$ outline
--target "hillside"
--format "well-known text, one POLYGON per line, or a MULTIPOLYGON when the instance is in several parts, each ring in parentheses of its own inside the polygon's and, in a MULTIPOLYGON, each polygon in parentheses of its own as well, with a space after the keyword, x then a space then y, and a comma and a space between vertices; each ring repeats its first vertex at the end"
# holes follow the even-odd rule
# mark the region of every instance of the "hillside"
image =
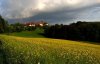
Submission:
POLYGON ((1 50, 0 55, 0 64, 100 64, 100 45, 91 44, 83 42, 79 42, 66 40, 55 39, 43 38, 29 38, 19 37, 3 35, 0 35, 0 52, 1 50))
POLYGON ((35 38, 44 38, 46 36, 40 35, 43 33, 43 29, 42 28, 38 28, 33 31, 27 31, 17 32, 9 33, 9 35, 14 36, 22 37, 35 38))

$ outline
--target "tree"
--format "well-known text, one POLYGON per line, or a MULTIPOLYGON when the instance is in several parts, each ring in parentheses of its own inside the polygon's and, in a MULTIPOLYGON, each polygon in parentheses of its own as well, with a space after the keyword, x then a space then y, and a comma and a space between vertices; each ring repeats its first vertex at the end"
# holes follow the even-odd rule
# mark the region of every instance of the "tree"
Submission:
POLYGON ((16 24, 12 24, 9 26, 13 33, 14 32, 20 32, 24 30, 24 28, 23 24, 19 23, 14 23, 16 24))
POLYGON ((7 21, 5 21, 2 17, 1 15, 0 18, 0 33, 3 33, 8 31, 8 25, 7 21))
POLYGON ((67 39, 72 40, 85 41, 100 42, 100 22, 83 22, 79 21, 76 23, 72 23, 69 25, 58 25, 58 24, 50 26, 50 27, 45 28, 44 33, 47 37, 56 38, 67 39))

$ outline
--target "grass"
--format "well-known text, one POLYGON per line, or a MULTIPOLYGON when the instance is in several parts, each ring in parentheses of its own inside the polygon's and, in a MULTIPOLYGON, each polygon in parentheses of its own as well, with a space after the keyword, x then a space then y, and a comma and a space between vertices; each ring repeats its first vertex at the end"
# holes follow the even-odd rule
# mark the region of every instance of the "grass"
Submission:
POLYGON ((8 64, 6 63, 11 64, 100 64, 100 45, 92 44, 81 42, 72 41, 66 40, 55 39, 43 38, 31 38, 19 37, 3 35, 0 35, 1 44, 0 45, 1 45, 0 49, 2 50, 0 61, 1 62, 0 64, 8 64))
POLYGON ((44 38, 44 36, 40 34, 44 33, 43 32, 43 29, 39 28, 38 28, 34 31, 27 31, 17 32, 11 33, 8 35, 15 36, 23 37, 36 38, 44 38))

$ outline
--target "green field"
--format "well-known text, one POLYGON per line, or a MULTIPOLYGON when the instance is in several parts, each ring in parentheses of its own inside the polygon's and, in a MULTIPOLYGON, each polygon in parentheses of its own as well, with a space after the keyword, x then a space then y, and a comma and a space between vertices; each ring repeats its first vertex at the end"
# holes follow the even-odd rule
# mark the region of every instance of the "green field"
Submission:
POLYGON ((33 38, 19 37, 3 35, 0 35, 0 64, 100 64, 100 45, 92 44, 81 42, 72 41, 66 40, 55 39, 43 38, 33 38))
POLYGON ((36 30, 32 31, 27 31, 17 32, 11 33, 8 35, 15 36, 23 37, 36 38, 44 38, 44 36, 40 34, 44 33, 43 32, 43 29, 41 28, 37 28, 36 30))

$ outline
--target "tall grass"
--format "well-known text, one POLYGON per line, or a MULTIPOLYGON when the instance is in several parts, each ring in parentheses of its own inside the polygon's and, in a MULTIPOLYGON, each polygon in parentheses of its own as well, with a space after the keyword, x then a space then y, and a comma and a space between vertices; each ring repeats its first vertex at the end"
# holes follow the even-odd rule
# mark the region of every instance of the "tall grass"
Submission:
POLYGON ((100 64, 100 45, 91 44, 79 42, 64 40, 53 39, 45 38, 28 38, 16 37, 12 36, 0 35, 0 40, 2 41, 1 48, 0 52, 2 52, 0 57, 0 62, 1 62, 0 64, 100 64))

